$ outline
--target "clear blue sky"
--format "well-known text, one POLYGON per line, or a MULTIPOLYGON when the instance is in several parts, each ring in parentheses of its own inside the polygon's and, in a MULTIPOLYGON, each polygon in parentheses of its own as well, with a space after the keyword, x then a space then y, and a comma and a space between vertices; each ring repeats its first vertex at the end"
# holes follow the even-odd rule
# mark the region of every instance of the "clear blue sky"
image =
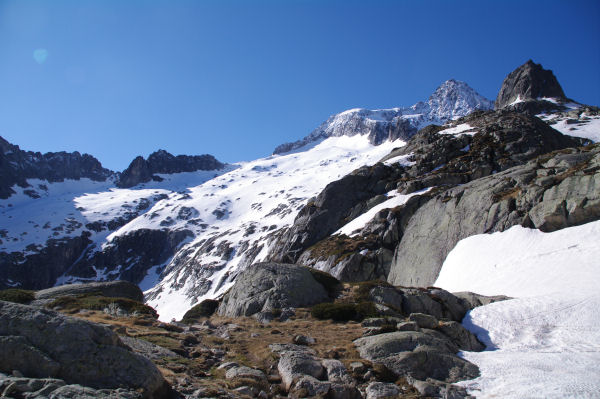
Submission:
POLYGON ((123 170, 136 155, 146 155, 160 148, 176 154, 212 154, 226 163, 268 156, 276 145, 304 137, 330 115, 353 107, 378 108, 410 105, 429 96, 440 83, 451 78, 465 81, 486 97, 494 99, 505 75, 530 58, 555 72, 567 96, 584 103, 600 105, 600 1, 416 1, 284 1, 174 1, 0 0, 0 135, 24 149, 44 152, 65 150, 91 153, 110 169, 123 170))

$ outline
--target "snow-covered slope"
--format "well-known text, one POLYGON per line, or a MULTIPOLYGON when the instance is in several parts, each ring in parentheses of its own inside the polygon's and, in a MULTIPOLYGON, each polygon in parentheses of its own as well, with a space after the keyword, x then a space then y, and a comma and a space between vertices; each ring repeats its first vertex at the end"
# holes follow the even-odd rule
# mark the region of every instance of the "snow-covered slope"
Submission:
MULTIPOLYGON (((590 107, 575 103, 570 102, 563 105, 570 110, 566 112, 546 113, 536 115, 549 124, 555 129, 566 135, 584 138, 596 142, 600 142, 600 113, 596 107, 590 107)), ((548 101, 557 102, 557 99, 544 99, 548 101)))
MULTIPOLYGON (((377 146, 371 144, 366 136, 344 136, 329 138, 306 150, 285 155, 276 155, 250 162, 239 164, 239 168, 191 189, 185 194, 189 198, 175 203, 166 201, 158 203, 146 214, 124 226, 113 234, 118 235, 126 234, 129 230, 143 228, 160 228, 160 223, 165 220, 176 220, 176 215, 183 206, 194 211, 195 217, 205 224, 194 227, 194 239, 183 247, 167 266, 159 283, 147 293, 149 304, 157 309, 162 319, 180 318, 193 303, 206 297, 214 297, 228 288, 236 274, 250 263, 263 260, 267 254, 270 234, 275 231, 292 223, 299 210, 309 199, 317 194, 330 182, 337 179, 361 166, 374 163, 394 148, 403 145, 402 141, 389 141, 377 146), (159 215, 152 219, 151 214, 159 215)), ((176 222, 189 229, 183 222, 176 222)))
POLYGON ((435 285, 450 291, 471 291, 487 295, 503 294, 516 298, 473 309, 465 318, 463 324, 478 336, 487 346, 487 350, 479 353, 463 352, 462 356, 479 366, 482 375, 475 380, 462 382, 476 397, 534 398, 597 397, 600 387, 600 372, 596 369, 600 363, 600 294, 597 289, 600 282, 600 222, 592 222, 584 225, 568 228, 551 233, 546 233, 517 226, 500 233, 477 235, 460 241, 446 259, 435 285))
POLYGON ((430 124, 442 124, 450 120, 464 116, 478 109, 483 110, 493 109, 493 102, 481 96, 465 83, 451 79, 439 86, 426 102, 419 102, 410 107, 374 110, 358 108, 345 111, 331 116, 308 136, 297 142, 284 144, 276 148, 274 152, 279 153, 287 152, 324 138, 357 135, 368 135, 371 142, 377 144, 390 139, 408 139, 419 129, 430 124))

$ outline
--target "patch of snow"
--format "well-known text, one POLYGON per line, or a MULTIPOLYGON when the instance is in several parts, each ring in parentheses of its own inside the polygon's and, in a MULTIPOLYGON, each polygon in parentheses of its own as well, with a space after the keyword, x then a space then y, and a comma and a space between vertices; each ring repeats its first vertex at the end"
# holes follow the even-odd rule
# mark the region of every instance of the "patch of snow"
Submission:
POLYGON ((416 163, 415 161, 411 161, 409 160, 413 155, 413 153, 409 153, 411 154, 397 156, 384 161, 384 164, 388 165, 399 164, 402 166, 409 167, 415 165, 416 163))
POLYGON ((463 135, 461 134, 475 135, 477 132, 476 128, 474 128, 467 123, 463 123, 456 126, 439 131, 438 134, 442 134, 463 135))
POLYGON ((358 235, 360 230, 370 221, 374 218, 376 214, 382 210, 392 208, 403 205, 413 196, 424 194, 432 189, 431 187, 408 194, 400 194, 396 191, 389 191, 386 195, 389 199, 375 206, 351 221, 333 233, 334 235, 339 234, 343 234, 352 237, 358 235))
POLYGON ((467 314, 462 323, 488 347, 484 352, 461 352, 461 356, 479 366, 482 375, 474 380, 459 382, 472 394, 482 398, 539 398, 596 397, 600 391, 600 373, 596 370, 600 360, 600 294, 598 290, 600 271, 600 221, 548 233, 516 226, 501 233, 476 235, 460 241, 447 257, 435 285, 450 291, 471 291, 486 295, 504 294, 516 298, 476 308, 467 314))
POLYGON ((594 115, 588 115, 583 113, 580 120, 577 123, 565 117, 560 117, 556 114, 546 115, 537 115, 548 123, 549 123, 551 127, 559 131, 563 134, 578 137, 585 138, 596 142, 600 142, 600 116, 594 115))
POLYGON ((526 101, 522 99, 521 99, 520 95, 516 96, 518 97, 511 103, 507 105, 510 106, 526 101))

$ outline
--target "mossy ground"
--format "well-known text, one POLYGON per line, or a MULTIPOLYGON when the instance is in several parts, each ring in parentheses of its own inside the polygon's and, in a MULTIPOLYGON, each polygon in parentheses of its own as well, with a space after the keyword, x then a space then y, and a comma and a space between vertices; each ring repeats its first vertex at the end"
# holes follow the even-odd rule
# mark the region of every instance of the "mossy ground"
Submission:
POLYGON ((0 290, 0 300, 5 301, 24 304, 28 304, 35 299, 34 291, 19 289, 7 289, 5 290, 0 290))
POLYGON ((83 295, 58 297, 47 305, 47 307, 60 310, 67 313, 71 313, 78 312, 85 309, 90 310, 103 310, 108 307, 115 305, 127 313, 145 315, 158 318, 158 315, 153 308, 142 303, 126 298, 119 298, 107 297, 91 294, 93 295, 83 295))

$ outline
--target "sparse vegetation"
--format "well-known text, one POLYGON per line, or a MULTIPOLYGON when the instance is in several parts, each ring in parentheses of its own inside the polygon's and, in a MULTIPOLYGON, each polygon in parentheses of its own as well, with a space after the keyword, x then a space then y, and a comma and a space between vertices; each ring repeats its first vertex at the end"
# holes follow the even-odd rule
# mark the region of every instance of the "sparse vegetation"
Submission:
POLYGON ((371 280, 369 281, 350 283, 354 288, 354 296, 357 301, 362 302, 371 300, 370 296, 370 292, 373 288, 382 286, 385 287, 393 287, 385 281, 381 280, 371 280))
POLYGON ((323 303, 313 306, 311 310, 311 315, 316 318, 321 320, 328 319, 341 322, 353 320, 359 321, 367 317, 374 317, 378 315, 375 305, 371 302, 364 301, 366 302, 352 303, 323 303))
POLYGON ((24 304, 28 304, 35 299, 34 291, 19 289, 7 289, 5 290, 0 290, 0 300, 5 301, 24 304))
POLYGON ((56 308, 65 312, 73 313, 84 309, 91 310, 104 310, 105 308, 117 306, 124 311, 128 313, 133 313, 150 316, 158 319, 158 315, 153 308, 142 303, 126 298, 116 298, 93 295, 80 295, 76 296, 65 296, 57 298, 46 306, 53 309, 56 308))

